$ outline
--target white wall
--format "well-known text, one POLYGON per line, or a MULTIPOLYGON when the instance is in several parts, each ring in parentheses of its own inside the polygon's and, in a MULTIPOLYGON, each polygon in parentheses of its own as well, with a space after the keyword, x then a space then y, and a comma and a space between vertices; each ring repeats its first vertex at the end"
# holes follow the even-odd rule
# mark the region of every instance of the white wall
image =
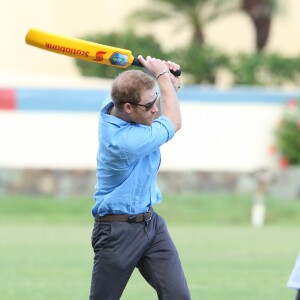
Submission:
MULTIPOLYGON (((183 127, 168 144, 162 147, 162 170, 197 170, 220 171, 250 171, 269 166, 271 162, 268 150, 272 144, 274 126, 278 121, 281 111, 279 105, 261 104, 215 104, 188 102, 181 103, 183 119, 183 127)), ((96 113, 77 113, 33 112, 17 111, 15 112, 0 112, 0 167, 17 168, 84 169, 94 169, 96 161, 98 117, 96 113)))
POLYGON ((164 169, 187 170, 230 171, 251 171, 270 166, 273 162, 268 151, 273 142, 273 133, 274 129, 277 124, 281 114, 281 106, 277 105, 257 104, 247 104, 227 103, 223 104, 195 103, 182 103, 183 127, 169 144, 165 144, 163 154, 164 156, 162 165, 164 169))
MULTIPOLYGON (((84 86, 88 87, 107 84, 91 79, 85 82, 80 76, 73 59, 34 48, 25 44, 25 36, 28 29, 34 27, 60 34, 78 37, 89 33, 119 31, 125 27, 125 16, 134 8, 143 7, 147 0, 117 0, 112 2, 95 0, 78 1, 72 0, 12 0, 1 2, 0 17, 0 87, 45 86, 84 86)), ((267 150, 272 142, 272 130, 279 117, 279 105, 247 104, 212 104, 185 102, 182 106, 184 126, 171 143, 163 148, 163 161, 162 168, 171 169, 199 168, 207 170, 249 170, 264 166, 270 162, 267 150)), ((0 167, 27 167, 94 168, 97 136, 97 116, 93 114, 70 114, 31 112, 0 112, 0 167)), ((205 34, 208 43, 228 52, 253 51, 253 28, 249 20, 242 12, 208 25, 205 34)), ((299 29, 300 25, 300 1, 296 0, 280 1, 281 10, 274 20, 267 50, 271 52, 279 52, 289 55, 299 55, 300 49, 299 29)), ((157 25, 140 27, 139 31, 155 34, 168 49, 182 45, 189 39, 191 32, 187 29, 174 33, 172 25, 157 25)))

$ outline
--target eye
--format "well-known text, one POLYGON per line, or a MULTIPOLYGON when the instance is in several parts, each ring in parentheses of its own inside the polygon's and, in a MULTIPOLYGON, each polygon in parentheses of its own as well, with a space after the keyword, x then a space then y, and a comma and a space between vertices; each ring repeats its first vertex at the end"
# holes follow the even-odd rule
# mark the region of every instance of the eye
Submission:
POLYGON ((154 105, 156 101, 156 98, 154 101, 145 105, 146 110, 149 111, 154 105))
POLYGON ((146 105, 146 110, 149 110, 153 107, 154 103, 150 103, 146 105))

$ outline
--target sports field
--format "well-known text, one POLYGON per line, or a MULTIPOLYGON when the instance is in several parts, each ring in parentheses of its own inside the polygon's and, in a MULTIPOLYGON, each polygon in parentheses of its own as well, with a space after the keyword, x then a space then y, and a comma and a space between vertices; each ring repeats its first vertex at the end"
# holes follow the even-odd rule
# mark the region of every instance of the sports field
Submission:
MULTIPOLYGON (((295 293, 285 287, 300 247, 299 234, 300 216, 300 201, 292 201, 288 202, 274 199, 267 199, 267 224, 263 229, 252 228, 249 221, 250 217, 251 198, 246 196, 221 195, 217 196, 201 195, 179 196, 165 197, 163 204, 157 205, 156 210, 166 217, 171 233, 179 250, 192 294, 192 299, 252 300, 277 300, 293 299, 295 293)), ((68 199, 34 198, 15 196, 0 197, 0 233, 1 239, 0 248, 1 300, 13 300, 17 299, 32 300, 88 299, 93 254, 90 245, 90 237, 93 224, 89 214, 93 199, 68 199)), ((136 271, 130 281, 122 297, 125 300, 146 300, 157 299, 155 293, 136 271)))

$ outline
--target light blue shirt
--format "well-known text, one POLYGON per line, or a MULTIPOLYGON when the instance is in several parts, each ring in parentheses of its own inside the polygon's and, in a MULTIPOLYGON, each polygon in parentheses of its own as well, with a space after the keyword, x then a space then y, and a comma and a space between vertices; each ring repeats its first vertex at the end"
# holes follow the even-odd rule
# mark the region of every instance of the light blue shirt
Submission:
POLYGON ((97 154, 97 180, 95 194, 94 193, 95 204, 92 209, 92 213, 95 217, 97 213, 101 216, 108 214, 134 214, 147 212, 150 207, 161 201, 162 197, 161 193, 156 183, 156 179, 160 164, 161 159, 160 150, 160 146, 170 140, 175 134, 173 125, 166 116, 161 116, 153 122, 151 126, 129 123, 107 113, 113 104, 110 102, 100 111, 98 134, 99 142, 99 146, 97 154))

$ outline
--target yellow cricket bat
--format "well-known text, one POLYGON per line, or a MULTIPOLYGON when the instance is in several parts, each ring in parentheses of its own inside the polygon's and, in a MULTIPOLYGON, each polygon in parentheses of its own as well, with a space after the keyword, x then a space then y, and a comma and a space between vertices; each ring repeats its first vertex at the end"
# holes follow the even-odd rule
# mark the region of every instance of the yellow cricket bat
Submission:
MULTIPOLYGON (((133 56, 131 51, 129 50, 119 48, 96 43, 74 38, 59 35, 32 28, 27 32, 25 40, 27 44, 49 51, 69 56, 74 58, 117 67, 122 68, 126 68, 132 65, 136 66, 143 67, 139 60, 133 56)), ((175 76, 180 76, 181 70, 175 72, 171 71, 175 76)))

